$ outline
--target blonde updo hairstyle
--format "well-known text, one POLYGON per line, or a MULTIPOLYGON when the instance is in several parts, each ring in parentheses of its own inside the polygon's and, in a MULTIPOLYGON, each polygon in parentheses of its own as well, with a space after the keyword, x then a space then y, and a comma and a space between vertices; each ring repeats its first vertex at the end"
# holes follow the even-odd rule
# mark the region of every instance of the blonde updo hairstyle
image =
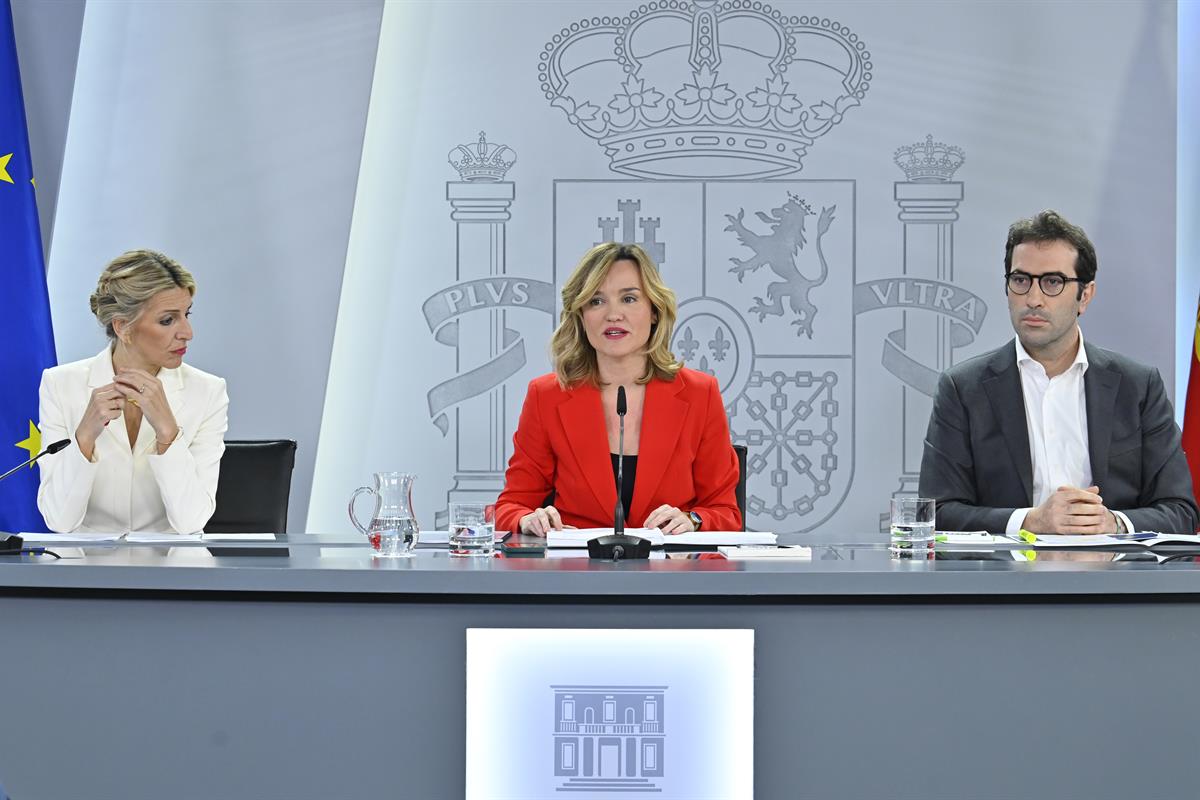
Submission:
POLYGON ((192 274, 177 262, 162 253, 149 250, 131 250, 119 256, 109 263, 99 278, 96 289, 89 298, 90 308, 110 340, 117 340, 113 322, 116 318, 132 324, 141 314, 148 300, 160 292, 177 288, 186 289, 191 296, 195 296, 196 284, 192 274))
POLYGON ((652 323, 646 347, 646 373, 636 381, 642 385, 655 378, 671 381, 682 366, 670 351, 670 343, 677 314, 674 292, 664 283, 656 266, 642 248, 634 244, 602 243, 588 251, 563 286, 560 323, 552 336, 550 350, 559 384, 565 389, 585 382, 599 387, 600 381, 595 350, 588 340, 583 320, 584 309, 605 279, 614 262, 625 260, 633 262, 638 268, 644 289, 644 296, 651 304, 656 322, 652 323))

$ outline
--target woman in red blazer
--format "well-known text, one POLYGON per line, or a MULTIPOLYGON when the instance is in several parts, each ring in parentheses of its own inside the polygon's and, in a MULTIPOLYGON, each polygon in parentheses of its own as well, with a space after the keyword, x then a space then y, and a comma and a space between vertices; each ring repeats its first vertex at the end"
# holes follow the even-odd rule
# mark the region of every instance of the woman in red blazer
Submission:
POLYGON ((668 349, 677 312, 674 294, 663 282, 652 260, 636 245, 605 243, 588 252, 562 289, 563 311, 550 345, 556 372, 536 378, 529 385, 496 515, 496 528, 538 535, 566 527, 612 527, 617 496, 615 476, 618 442, 617 389, 623 385, 627 396, 622 497, 629 527, 657 527, 669 534, 698 530, 741 530, 742 523, 735 499, 738 465, 716 379, 682 366, 668 349))

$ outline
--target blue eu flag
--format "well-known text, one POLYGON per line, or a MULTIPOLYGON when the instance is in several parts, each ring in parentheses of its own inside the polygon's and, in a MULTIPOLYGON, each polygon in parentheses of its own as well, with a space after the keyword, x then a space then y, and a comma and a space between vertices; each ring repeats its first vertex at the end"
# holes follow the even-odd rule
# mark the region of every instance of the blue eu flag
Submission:
MULTIPOLYGON (((10 4, 9 0, 0 0, 0 472, 39 453, 42 445, 38 426, 38 390, 42 371, 56 363, 28 137, 10 4)), ((35 504, 39 478, 37 468, 24 468, 0 483, 0 532, 45 531, 45 524, 35 504)))

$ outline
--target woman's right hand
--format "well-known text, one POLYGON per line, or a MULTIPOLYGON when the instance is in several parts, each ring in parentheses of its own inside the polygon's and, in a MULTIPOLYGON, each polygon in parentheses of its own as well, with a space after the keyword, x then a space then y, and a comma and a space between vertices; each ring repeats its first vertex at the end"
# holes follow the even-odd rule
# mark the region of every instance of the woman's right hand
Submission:
POLYGON ((519 522, 520 533, 530 535, 545 537, 551 529, 561 531, 564 527, 559 512, 552 505, 537 509, 522 517, 519 522))
POLYGON ((112 383, 93 390, 88 406, 75 432, 75 440, 84 456, 90 460, 92 457, 96 440, 110 422, 122 416, 126 399, 124 393, 112 383))

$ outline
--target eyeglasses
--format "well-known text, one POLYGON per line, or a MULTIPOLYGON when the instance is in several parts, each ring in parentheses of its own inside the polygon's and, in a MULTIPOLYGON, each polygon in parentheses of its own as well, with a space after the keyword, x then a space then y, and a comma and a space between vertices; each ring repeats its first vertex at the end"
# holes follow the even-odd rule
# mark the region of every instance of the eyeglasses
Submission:
POLYGON ((1071 278, 1057 272, 1034 275, 1018 271, 1013 271, 1006 274, 1005 278, 1007 289, 1015 294, 1024 295, 1030 291, 1032 284, 1036 280, 1043 295, 1052 297, 1061 294, 1068 282, 1084 282, 1078 278, 1071 278))

